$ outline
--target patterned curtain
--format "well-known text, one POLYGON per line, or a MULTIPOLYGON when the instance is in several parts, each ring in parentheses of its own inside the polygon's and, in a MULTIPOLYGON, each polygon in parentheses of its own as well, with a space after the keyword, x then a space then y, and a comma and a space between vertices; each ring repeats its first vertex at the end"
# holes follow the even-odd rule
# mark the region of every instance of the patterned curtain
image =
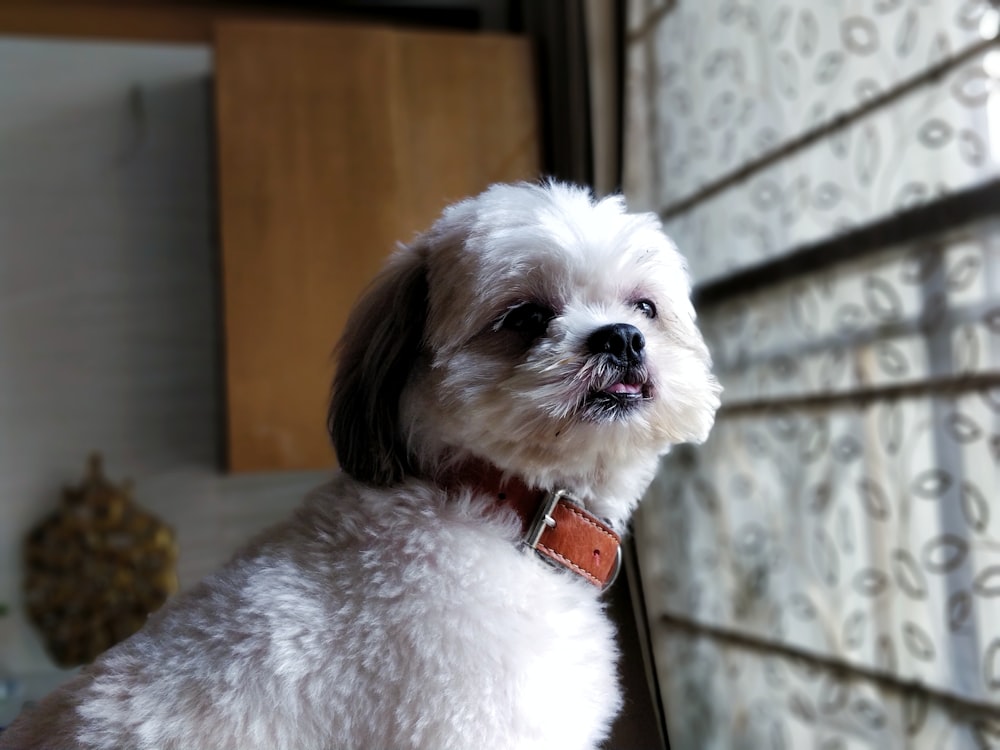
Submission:
POLYGON ((635 522, 635 539, 659 688, 673 749, 1000 748, 1000 68, 1000 12, 988 0, 632 0, 628 5, 624 131, 625 191, 633 205, 657 211, 690 263, 701 322, 726 392, 714 432, 706 445, 670 453, 635 522))

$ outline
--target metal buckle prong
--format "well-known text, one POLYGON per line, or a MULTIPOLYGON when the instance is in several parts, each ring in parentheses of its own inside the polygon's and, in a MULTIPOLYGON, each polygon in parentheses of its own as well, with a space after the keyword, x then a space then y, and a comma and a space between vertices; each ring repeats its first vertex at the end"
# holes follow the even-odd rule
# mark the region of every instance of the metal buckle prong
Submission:
POLYGON ((556 523, 551 514, 559 501, 569 494, 564 490, 556 490, 546 494, 541 503, 524 537, 523 542, 526 551, 536 551, 544 529, 554 527, 556 523))

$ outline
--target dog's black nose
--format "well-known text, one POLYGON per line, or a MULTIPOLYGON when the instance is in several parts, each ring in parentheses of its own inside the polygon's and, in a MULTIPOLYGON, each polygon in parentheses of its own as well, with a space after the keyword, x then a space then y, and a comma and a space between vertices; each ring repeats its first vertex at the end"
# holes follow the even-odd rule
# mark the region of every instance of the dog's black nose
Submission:
POLYGON ((620 366, 634 366, 642 363, 644 358, 645 339, 641 331, 631 324, 616 323, 601 327, 594 331, 587 340, 587 347, 592 354, 608 354, 614 362, 620 366))

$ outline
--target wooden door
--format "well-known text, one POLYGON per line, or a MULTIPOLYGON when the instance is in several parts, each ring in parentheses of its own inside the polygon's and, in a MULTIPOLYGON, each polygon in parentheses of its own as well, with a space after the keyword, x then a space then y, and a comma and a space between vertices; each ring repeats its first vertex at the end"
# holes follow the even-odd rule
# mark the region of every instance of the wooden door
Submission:
POLYGON ((536 177, 539 169, 538 122, 534 71, 528 41, 508 36, 416 31, 356 25, 226 22, 218 25, 215 45, 217 127, 224 299, 228 456, 232 471, 320 468, 335 463, 325 430, 325 414, 333 367, 332 352, 353 302, 395 245, 427 227, 448 202, 479 191, 492 182, 536 177))

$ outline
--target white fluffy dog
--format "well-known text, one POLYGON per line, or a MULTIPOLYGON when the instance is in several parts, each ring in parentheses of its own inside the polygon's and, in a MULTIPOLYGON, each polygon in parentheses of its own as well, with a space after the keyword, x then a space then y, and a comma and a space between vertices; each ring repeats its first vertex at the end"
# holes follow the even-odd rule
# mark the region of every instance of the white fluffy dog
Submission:
POLYGON ((720 399, 707 350, 697 329, 684 262, 651 214, 628 214, 618 196, 595 202, 586 190, 558 184, 497 186, 447 209, 431 230, 395 254, 356 308, 346 328, 328 423, 343 471, 313 493, 292 520, 264 534, 219 572, 169 602, 146 626, 21 718, 0 739, 2 749, 120 748, 235 750, 594 748, 606 737, 621 703, 613 629, 602 612, 601 589, 616 572, 619 534, 671 444, 706 439, 720 399))

